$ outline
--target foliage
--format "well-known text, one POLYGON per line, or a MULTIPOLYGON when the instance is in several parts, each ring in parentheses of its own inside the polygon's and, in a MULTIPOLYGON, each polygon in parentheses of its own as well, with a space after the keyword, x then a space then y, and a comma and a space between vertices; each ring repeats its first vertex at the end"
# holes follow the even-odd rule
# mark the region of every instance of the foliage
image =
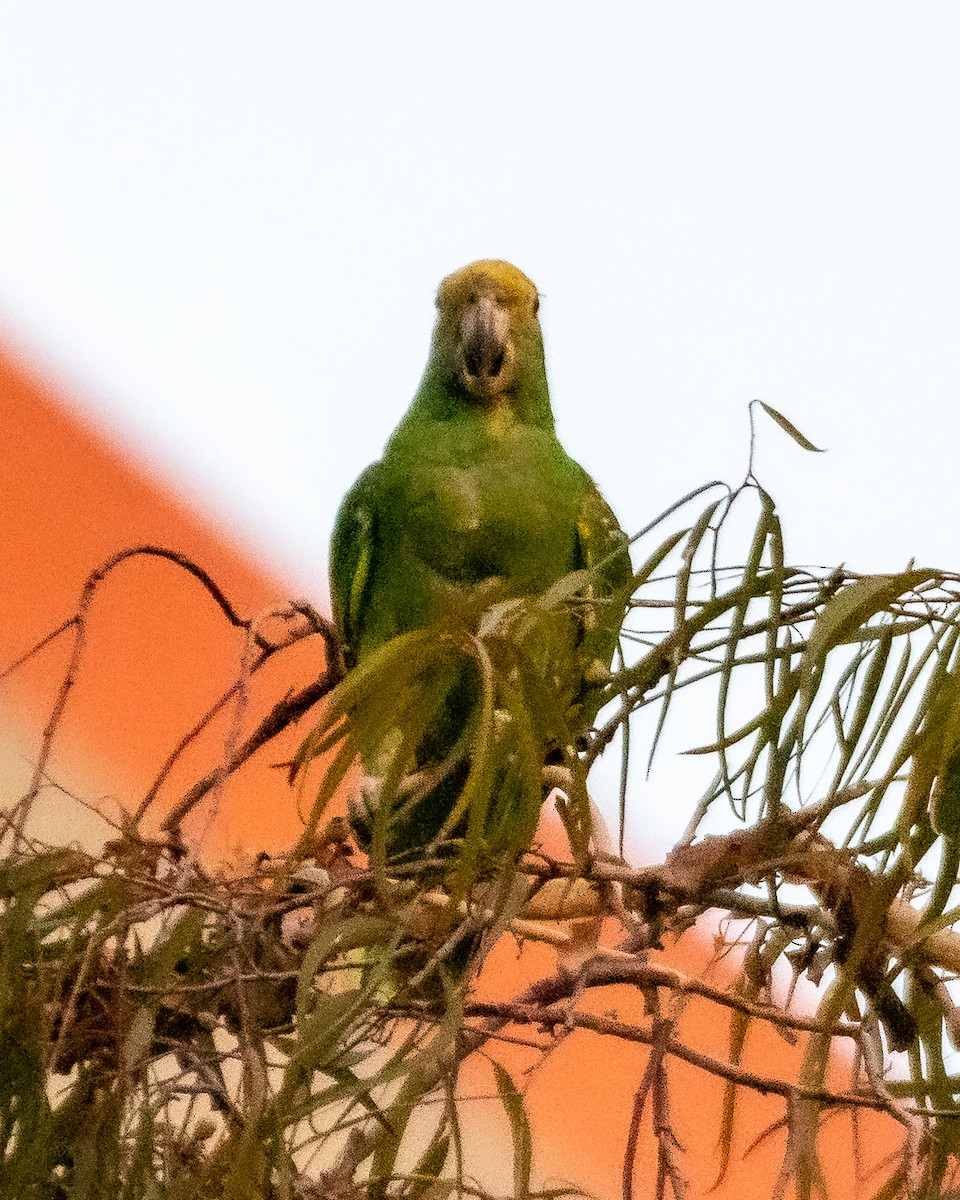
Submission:
MULTIPOLYGON (((782 1098, 783 1162, 773 1194, 807 1197, 831 1185, 817 1146, 821 1123, 836 1109, 882 1111, 903 1126, 903 1153, 873 1183, 875 1197, 935 1197, 956 1186, 960 1085, 948 1062, 960 1028, 950 986, 960 964, 956 887, 960 848, 960 576, 912 565, 885 575, 789 565, 774 501, 750 471, 739 489, 712 484, 685 497, 635 538, 629 614, 599 729, 578 729, 551 707, 550 692, 524 648, 536 625, 559 607, 590 608, 582 572, 542 596, 478 611, 475 623, 405 635, 344 678, 334 631, 305 604, 289 609, 287 639, 268 642, 194 563, 154 546, 125 552, 91 574, 76 614, 50 637, 74 635, 74 652, 45 732, 31 789, 8 806, 0 847, 0 1193, 34 1197, 406 1197, 489 1196, 464 1153, 462 1064, 483 1056, 513 1141, 513 1196, 546 1196, 534 1177, 535 1148, 521 1088, 495 1055, 499 1038, 531 1033, 544 1053, 571 1027, 650 1046, 624 1155, 624 1196, 633 1195, 633 1161, 649 1115, 660 1158, 658 1195, 684 1196, 687 1184, 671 1120, 668 1063, 677 1058, 727 1080, 720 1173, 727 1172, 742 1089, 757 1088, 782 1098), (242 672, 228 698, 264 663, 306 636, 325 639, 329 669, 315 684, 279 698, 254 731, 172 805, 158 835, 145 832, 157 787, 96 854, 36 842, 29 821, 82 657, 91 599, 117 566, 144 552, 171 560, 198 580, 245 638, 242 672), (183 843, 181 825, 200 797, 321 700, 317 723, 294 765, 298 790, 312 788, 303 837, 285 858, 258 862, 243 875, 212 874, 183 843), (712 768, 703 796, 683 801, 688 826, 663 864, 637 869, 605 842, 586 788, 590 767, 616 741, 622 749, 621 816, 626 817, 639 770, 655 761, 678 714, 688 730, 710 721, 692 752, 712 768), (391 863, 385 830, 412 794, 437 782, 410 774, 411 751, 440 701, 444 672, 468 659, 483 681, 467 734, 443 769, 464 776, 458 808, 420 863, 391 863), (717 913, 738 920, 747 947, 732 991, 680 975, 648 952, 717 913), (492 943, 508 932, 558 947, 557 971, 503 1002, 477 998, 470 980, 492 943), (352 851, 347 823, 327 812, 331 798, 354 786, 357 754, 373 743, 387 744, 368 862, 352 851), (743 1052, 755 1024, 768 1023, 804 1039, 800 1070, 789 1082, 746 1069, 743 1052), (728 1056, 714 1059, 683 1042, 676 1013, 690 994, 730 1010, 728 1056), (630 1024, 583 1007, 583 995, 624 984, 644 994, 649 1020, 630 1024), (570 854, 558 861, 531 845, 537 808, 546 792, 567 827, 570 854), (614 936, 584 941, 560 920, 606 917, 614 936), (495 801, 507 775, 528 803, 504 818, 495 801), (836 1087, 837 1042, 854 1047, 846 1086, 836 1087), (797 1012, 780 984, 804 978, 805 1011, 797 1012)), ((767 409, 784 430, 812 449, 784 417, 767 409)))

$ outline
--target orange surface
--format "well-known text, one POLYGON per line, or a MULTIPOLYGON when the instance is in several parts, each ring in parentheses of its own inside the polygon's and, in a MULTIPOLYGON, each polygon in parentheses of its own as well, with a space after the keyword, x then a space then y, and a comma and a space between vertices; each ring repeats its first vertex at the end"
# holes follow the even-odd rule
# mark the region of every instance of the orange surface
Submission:
MULTIPOLYGON (((148 542, 175 548, 208 569, 244 617, 283 603, 288 590, 196 513, 69 411, 9 353, 0 353, 0 593, 0 665, 8 663, 73 612, 86 575, 119 549, 148 542)), ((69 778, 77 762, 92 763, 119 804, 135 808, 173 744, 236 677, 244 644, 197 585, 167 563, 140 560, 124 565, 99 588, 91 609, 88 645, 50 766, 55 778, 69 778)), ((582 1032, 568 1037, 534 1074, 523 1075, 534 1063, 532 1052, 505 1045, 501 1053, 521 1087, 526 1080, 533 1117, 540 1179, 570 1179, 600 1198, 620 1195, 623 1150, 634 1096, 646 1060, 647 1050, 582 1032)), ((300 732, 260 752, 230 786, 204 835, 206 853, 278 851, 291 843, 301 827, 295 803, 274 763, 287 757, 300 732)), ((721 1087, 684 1064, 671 1063, 672 1110, 694 1196, 705 1195, 716 1176, 721 1087)), ((786 1137, 781 1129, 740 1162, 751 1141, 783 1115, 781 1101, 744 1093, 730 1179, 713 1195, 748 1200, 768 1197, 786 1137)), ((69 635, 43 651, 3 688, 31 754, 68 659, 69 635)), ((286 689, 315 677, 323 664, 316 638, 285 658, 254 690, 244 727, 286 689)), ((520 955, 505 938, 486 967, 481 984, 484 993, 511 996, 551 960, 541 947, 520 955)), ((850 1119, 842 1116, 826 1123, 823 1146, 832 1196, 855 1196, 850 1119)), ((690 1001, 681 1027, 684 1040, 723 1058, 729 1018, 701 1001, 690 1001)), ((178 769, 157 805, 158 814, 215 760, 228 726, 222 721, 178 769)), ((800 1051, 768 1031, 751 1038, 747 1064, 789 1078, 800 1051)), ((594 996, 592 1009, 644 1025, 642 997, 624 988, 594 996)), ((867 1116, 860 1119, 866 1162, 874 1163, 895 1144, 891 1123, 867 1116)), ((691 934, 668 953, 673 966, 701 974, 712 955, 711 945, 691 934)), ((634 1195, 648 1197, 656 1174, 650 1111, 645 1116, 634 1195)), ((490 1080, 479 1067, 472 1075, 476 1086, 489 1090, 490 1080)), ((529 1037, 536 1031, 517 1027, 515 1034, 529 1037)))
MULTIPOLYGON (((0 664, 9 663, 74 613, 87 574, 120 550, 147 543, 175 549, 205 568, 215 579, 240 615, 247 618, 284 604, 290 589, 249 559, 176 496, 165 491, 93 429, 58 404, 56 396, 7 354, 0 354, 0 552, 3 604, 0 619, 0 664)), ((134 809, 173 746, 236 679, 244 650, 244 633, 230 627, 202 587, 173 564, 148 557, 124 562, 99 585, 89 611, 87 643, 51 761, 52 775, 59 780, 74 756, 96 755, 100 775, 125 807, 134 809)), ((290 844, 300 827, 295 804, 273 763, 289 755, 295 735, 263 749, 230 786, 205 842, 208 852, 230 850, 236 843, 276 851, 290 844)), ((34 658, 3 687, 32 729, 34 746, 67 665, 74 634, 68 632, 34 658)), ((242 730, 289 686, 301 686, 317 675, 323 664, 322 648, 314 638, 266 668, 254 687, 242 730)), ((216 760, 211 747, 222 746, 229 718, 225 716, 182 764, 158 802, 157 813, 216 760)))

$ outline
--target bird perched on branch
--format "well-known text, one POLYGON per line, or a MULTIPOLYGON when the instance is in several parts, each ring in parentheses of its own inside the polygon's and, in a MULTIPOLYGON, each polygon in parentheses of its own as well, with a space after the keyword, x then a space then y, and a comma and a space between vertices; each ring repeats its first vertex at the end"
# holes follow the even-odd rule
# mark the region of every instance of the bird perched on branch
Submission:
MULTIPOLYGON (((545 758, 587 731, 602 700, 629 590, 630 566, 625 536, 590 476, 566 454, 555 433, 546 377, 537 288, 519 269, 504 261, 483 259, 443 279, 437 297, 438 314, 429 360, 412 404, 386 446, 383 457, 364 472, 342 502, 331 541, 331 582, 334 616, 342 633, 348 665, 389 664, 389 675, 376 686, 378 716, 367 713, 363 755, 369 776, 420 779, 419 785, 393 791, 379 837, 389 859, 434 849, 437 838, 472 830, 476 841, 501 823, 521 821, 529 843, 542 797, 539 780, 545 758), (523 790, 536 793, 522 815, 508 811, 523 790)), ((368 791, 351 813, 362 840, 373 838, 383 787, 368 791)))

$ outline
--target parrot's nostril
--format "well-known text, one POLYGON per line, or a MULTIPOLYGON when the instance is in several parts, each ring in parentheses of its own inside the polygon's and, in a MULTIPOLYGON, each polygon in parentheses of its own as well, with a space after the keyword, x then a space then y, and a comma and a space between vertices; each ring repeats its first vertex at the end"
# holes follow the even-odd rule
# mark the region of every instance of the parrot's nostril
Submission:
POLYGON ((504 354, 502 350, 498 350, 493 356, 490 362, 488 374, 492 377, 498 376, 503 366, 504 358, 504 354))

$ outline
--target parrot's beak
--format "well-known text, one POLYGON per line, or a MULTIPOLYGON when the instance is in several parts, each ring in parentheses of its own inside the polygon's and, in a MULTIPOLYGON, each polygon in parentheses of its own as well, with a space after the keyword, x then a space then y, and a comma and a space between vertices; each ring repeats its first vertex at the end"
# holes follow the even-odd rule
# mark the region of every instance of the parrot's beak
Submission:
POLYGON ((468 392, 476 398, 490 403, 507 389, 513 377, 513 350, 510 338, 510 313, 491 296, 481 296, 467 304, 460 322, 459 365, 462 379, 468 392))

